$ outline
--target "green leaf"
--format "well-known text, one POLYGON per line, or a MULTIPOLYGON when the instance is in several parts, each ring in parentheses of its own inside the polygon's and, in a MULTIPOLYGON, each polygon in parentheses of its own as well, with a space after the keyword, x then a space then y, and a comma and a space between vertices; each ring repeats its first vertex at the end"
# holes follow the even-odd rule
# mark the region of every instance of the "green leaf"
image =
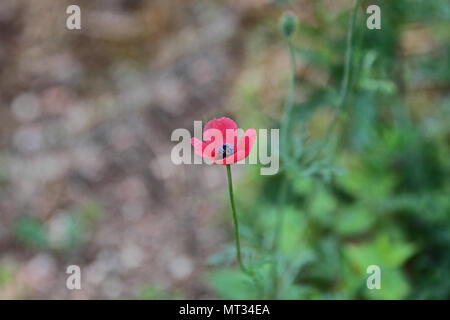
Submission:
POLYGON ((297 211, 292 208, 284 208, 283 226, 282 226, 280 246, 280 251, 285 254, 290 255, 297 253, 302 242, 301 240, 305 232, 305 220, 303 215, 301 211, 297 211))
POLYGON ((309 207, 312 218, 323 225, 330 225, 332 222, 332 212, 336 209, 337 205, 335 198, 325 189, 321 189, 314 193, 309 207))
POLYGON ((218 294, 222 299, 256 299, 256 291, 252 283, 251 278, 244 274, 242 271, 233 269, 224 269, 220 270, 214 271, 208 276, 208 281, 212 287, 218 294))
POLYGON ((19 241, 21 241, 24 245, 36 248, 41 248, 47 246, 47 233, 45 228, 42 222, 36 218, 30 216, 26 216, 21 218, 17 221, 15 234, 19 241))
POLYGON ((364 295, 368 298, 373 299, 388 299, 392 300, 403 299, 407 298, 410 291, 410 286, 407 280, 404 275, 400 270, 396 269, 386 268, 381 269, 381 289, 369 289, 366 287, 363 291, 364 295))
POLYGON ((377 240, 369 243, 355 245, 351 244, 345 247, 345 252, 351 263, 356 270, 361 273, 365 272, 367 266, 372 265, 386 266, 392 268, 400 267, 408 258, 410 258, 415 251, 415 247, 411 244, 403 242, 393 242, 389 240, 387 236, 383 235, 377 238, 377 240))
POLYGON ((357 207, 352 207, 343 211, 339 216, 336 226, 336 230, 338 234, 345 236, 352 236, 363 233, 369 230, 373 225, 376 219, 373 214, 366 208, 362 206, 357 207))

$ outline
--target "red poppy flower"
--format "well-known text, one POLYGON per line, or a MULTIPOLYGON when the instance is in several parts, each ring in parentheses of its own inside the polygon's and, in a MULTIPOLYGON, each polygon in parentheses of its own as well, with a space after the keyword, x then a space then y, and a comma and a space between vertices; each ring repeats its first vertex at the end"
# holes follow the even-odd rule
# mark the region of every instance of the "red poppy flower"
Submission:
POLYGON ((246 158, 249 154, 257 137, 255 128, 251 128, 245 131, 242 137, 238 140, 238 128, 235 122, 229 118, 223 117, 219 119, 213 119, 206 124, 203 130, 203 142, 195 137, 191 139, 191 143, 194 147, 196 153, 204 158, 211 159, 213 164, 220 164, 227 165, 235 163, 246 158))

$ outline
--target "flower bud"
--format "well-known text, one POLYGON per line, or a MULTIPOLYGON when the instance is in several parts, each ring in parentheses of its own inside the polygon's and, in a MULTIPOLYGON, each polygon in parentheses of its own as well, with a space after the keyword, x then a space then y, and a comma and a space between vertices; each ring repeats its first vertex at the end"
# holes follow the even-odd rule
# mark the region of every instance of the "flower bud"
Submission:
POLYGON ((297 17, 292 13, 285 13, 280 19, 280 23, 282 32, 283 34, 286 38, 290 38, 295 31, 297 27, 297 17))

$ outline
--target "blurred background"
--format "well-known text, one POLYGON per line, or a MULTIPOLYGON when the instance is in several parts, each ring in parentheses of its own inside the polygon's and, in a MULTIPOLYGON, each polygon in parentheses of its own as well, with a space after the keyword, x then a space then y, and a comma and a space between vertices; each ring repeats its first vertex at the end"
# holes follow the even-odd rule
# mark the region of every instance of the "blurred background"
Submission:
POLYGON ((347 32, 354 1, 332 0, 269 1, 81 0, 1 0, 0 13, 0 299, 131 299, 283 298, 290 299, 450 299, 450 149, 450 3, 444 0, 361 1, 354 27, 348 93, 329 140, 324 138, 333 116, 344 72, 347 32), (193 121, 230 115, 241 128, 280 128, 290 71, 289 54, 279 27, 279 18, 286 10, 295 14, 300 22, 292 39, 296 58, 296 88, 288 142, 294 151, 291 165, 273 176, 260 176, 258 166, 232 167, 246 263, 259 275, 256 283, 245 277, 236 266, 231 213, 228 201, 225 168, 221 166, 171 164, 172 130, 185 127, 193 133, 193 121), (66 7, 74 2, 81 7, 81 30, 66 30, 66 7), (72 263, 81 267, 82 290, 66 289, 66 267, 72 263), (382 30, 367 30, 365 9, 371 4, 380 5, 382 30), (380 265, 382 290, 367 290, 368 265, 380 265))

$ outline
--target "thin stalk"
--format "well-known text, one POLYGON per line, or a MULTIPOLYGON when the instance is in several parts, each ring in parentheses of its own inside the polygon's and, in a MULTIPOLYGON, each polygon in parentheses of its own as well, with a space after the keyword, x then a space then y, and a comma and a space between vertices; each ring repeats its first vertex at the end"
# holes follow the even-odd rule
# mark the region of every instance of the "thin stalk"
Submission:
MULTIPOLYGON (((286 38, 286 45, 289 51, 290 65, 289 87, 285 103, 285 116, 281 127, 282 137, 282 143, 284 150, 282 150, 282 155, 283 165, 286 166, 289 162, 289 144, 288 140, 293 107, 294 103, 295 85, 296 68, 295 49, 290 40, 286 38)), ((278 270, 276 257, 279 244, 279 240, 284 219, 284 211, 281 209, 277 217, 272 246, 273 262, 272 278, 273 276, 273 295, 275 299, 278 294, 278 289, 279 285, 278 280, 278 270)), ((288 187, 287 175, 283 180, 280 190, 278 205, 280 209, 285 201, 288 187)))
MULTIPOLYGON (((360 0, 355 0, 347 34, 346 51, 345 59, 344 74, 340 90, 340 95, 332 121, 327 130, 323 146, 319 150, 316 155, 320 153, 324 145, 326 145, 337 121, 338 116, 347 98, 349 86, 351 60, 353 51, 353 31, 356 23, 357 11, 359 6, 360 0)), ((291 39, 285 38, 287 47, 289 51, 290 61, 290 75, 289 88, 285 102, 285 116, 281 127, 282 137, 282 145, 284 149, 281 153, 284 166, 289 165, 289 145, 288 141, 290 126, 290 122, 292 118, 292 111, 294 103, 296 62, 295 59, 295 49, 290 40, 291 39)), ((284 217, 283 216, 283 210, 281 210, 278 216, 277 223, 275 229, 272 250, 274 262, 273 265, 273 295, 276 300, 278 294, 279 286, 276 256, 278 249, 284 217)), ((286 177, 283 181, 279 198, 279 208, 284 203, 286 196, 288 182, 286 177)))
POLYGON ((235 206, 234 195, 232 184, 232 180, 231 169, 230 165, 226 165, 229 191, 231 205, 233 217, 235 234, 236 244, 236 255, 239 266, 242 272, 251 278, 255 286, 260 293, 260 299, 264 297, 264 290, 259 281, 257 275, 252 271, 254 270, 249 269, 244 265, 241 253, 240 237, 239 230, 239 225, 236 208, 235 206))
MULTIPOLYGON (((273 263, 272 272, 273 283, 272 286, 273 295, 272 299, 277 299, 278 295, 279 287, 278 271, 277 258, 277 254, 279 246, 282 228, 284 220, 284 210, 280 210, 280 212, 278 212, 273 241, 272 246, 273 263)), ((285 201, 288 187, 287 177, 285 177, 281 186, 278 201, 278 208, 282 208, 285 201)))
POLYGON ((336 124, 339 115, 341 110, 347 99, 349 88, 349 81, 351 65, 351 61, 353 52, 353 32, 356 22, 357 15, 357 11, 359 6, 360 0, 355 0, 353 7, 352 14, 347 32, 346 47, 345 61, 343 78, 341 84, 340 95, 332 121, 330 125, 327 130, 325 137, 325 143, 326 145, 332 132, 336 124))
POLYGON ((232 181, 231 169, 230 165, 226 165, 229 191, 230 200, 232 209, 235 233, 236 245, 237 259, 241 270, 245 273, 250 275, 252 274, 248 270, 243 263, 241 255, 241 247, 240 243, 239 226, 236 210, 234 198, 234 194, 233 190, 232 181))
POLYGON ((292 112, 294 103, 295 85, 295 76, 296 68, 295 53, 295 49, 292 44, 290 39, 286 39, 286 45, 289 51, 290 65, 289 88, 285 102, 285 114, 284 119, 282 123, 281 129, 282 137, 282 145, 283 149, 281 153, 283 158, 284 162, 287 162, 289 155, 289 145, 288 141, 290 126, 290 122, 292 118, 292 112))

